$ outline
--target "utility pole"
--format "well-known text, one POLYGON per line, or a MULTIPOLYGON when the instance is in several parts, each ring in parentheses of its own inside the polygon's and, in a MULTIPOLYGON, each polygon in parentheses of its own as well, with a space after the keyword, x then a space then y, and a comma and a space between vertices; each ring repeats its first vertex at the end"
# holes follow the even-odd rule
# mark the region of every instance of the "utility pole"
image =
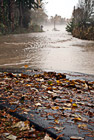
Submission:
POLYGON ((54 30, 56 30, 55 26, 56 24, 55 25, 56 21, 55 23, 55 17, 54 20, 54 30))

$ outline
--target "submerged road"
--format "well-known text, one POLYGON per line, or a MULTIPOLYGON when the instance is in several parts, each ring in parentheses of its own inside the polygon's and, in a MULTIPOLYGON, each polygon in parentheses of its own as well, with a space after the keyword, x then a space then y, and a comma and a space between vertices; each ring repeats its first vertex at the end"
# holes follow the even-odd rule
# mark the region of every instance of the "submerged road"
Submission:
POLYGON ((45 32, 39 33, 18 34, 12 35, 0 36, 0 67, 7 68, 22 68, 25 66, 23 65, 28 65, 29 68, 36 69, 46 70, 59 71, 68 71, 85 73, 90 74, 94 74, 94 41, 87 41, 78 39, 73 37, 65 31, 65 26, 63 25, 61 26, 57 26, 58 31, 52 31, 53 27, 52 26, 48 27, 44 27, 45 32))

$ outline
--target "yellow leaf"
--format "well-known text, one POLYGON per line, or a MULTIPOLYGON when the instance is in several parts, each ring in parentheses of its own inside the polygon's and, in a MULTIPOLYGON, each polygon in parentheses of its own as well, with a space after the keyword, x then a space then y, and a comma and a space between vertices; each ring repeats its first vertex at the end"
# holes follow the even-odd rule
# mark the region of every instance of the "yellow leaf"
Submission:
POLYGON ((52 109, 55 110, 59 109, 59 107, 57 106, 53 106, 52 109))
POLYGON ((78 104, 74 103, 73 102, 72 107, 77 107, 77 105, 78 104))
POLYGON ((47 90, 52 90, 52 87, 48 87, 47 90))
POLYGON ((82 119, 78 117, 73 119, 76 121, 81 121, 82 119))
POLYGON ((71 110, 71 108, 65 107, 62 108, 65 110, 71 110))
POLYGON ((28 65, 24 65, 25 68, 28 68, 28 65))
POLYGON ((67 83, 71 81, 67 80, 66 80, 67 83))
POLYGON ((57 80, 57 82, 56 80, 57 84, 61 84, 61 81, 57 80))
POLYGON ((19 81, 15 81, 16 84, 20 82, 19 81))
POLYGON ((31 84, 26 84, 27 87, 31 87, 31 84))
POLYGON ((70 100, 71 104, 73 100, 71 98, 70 100))
POLYGON ((25 126, 30 124, 31 123, 27 120, 24 122, 25 126))
POLYGON ((54 122, 58 124, 59 122, 59 120, 58 119, 53 120, 56 121, 54 122))
POLYGON ((85 128, 83 129, 87 128, 87 125, 85 124, 79 124, 78 127, 81 128, 85 128))

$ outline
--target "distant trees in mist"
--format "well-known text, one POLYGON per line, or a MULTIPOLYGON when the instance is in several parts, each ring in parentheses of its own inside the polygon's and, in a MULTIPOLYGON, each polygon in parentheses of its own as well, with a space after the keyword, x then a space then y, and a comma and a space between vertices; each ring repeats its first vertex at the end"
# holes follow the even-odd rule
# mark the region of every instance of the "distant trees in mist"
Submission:
POLYGON ((79 0, 77 7, 74 7, 71 21, 69 22, 66 28, 67 31, 70 32, 76 37, 84 39, 94 40, 94 0, 79 0))

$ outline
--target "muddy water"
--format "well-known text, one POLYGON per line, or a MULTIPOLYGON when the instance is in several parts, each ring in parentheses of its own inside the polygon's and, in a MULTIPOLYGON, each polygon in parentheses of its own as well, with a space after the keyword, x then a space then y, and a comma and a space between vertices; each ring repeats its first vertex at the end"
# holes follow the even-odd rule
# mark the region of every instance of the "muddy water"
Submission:
POLYGON ((65 31, 65 26, 57 26, 58 31, 52 31, 53 27, 49 26, 51 27, 46 27, 44 28, 45 32, 41 33, 35 33, 11 35, 0 37, 0 67, 8 68, 10 67, 17 68, 21 68, 25 66, 23 65, 29 65, 27 66, 33 69, 51 70, 60 71, 69 71, 86 73, 90 74, 94 74, 94 42, 92 41, 87 41, 78 39, 73 37, 65 31))

